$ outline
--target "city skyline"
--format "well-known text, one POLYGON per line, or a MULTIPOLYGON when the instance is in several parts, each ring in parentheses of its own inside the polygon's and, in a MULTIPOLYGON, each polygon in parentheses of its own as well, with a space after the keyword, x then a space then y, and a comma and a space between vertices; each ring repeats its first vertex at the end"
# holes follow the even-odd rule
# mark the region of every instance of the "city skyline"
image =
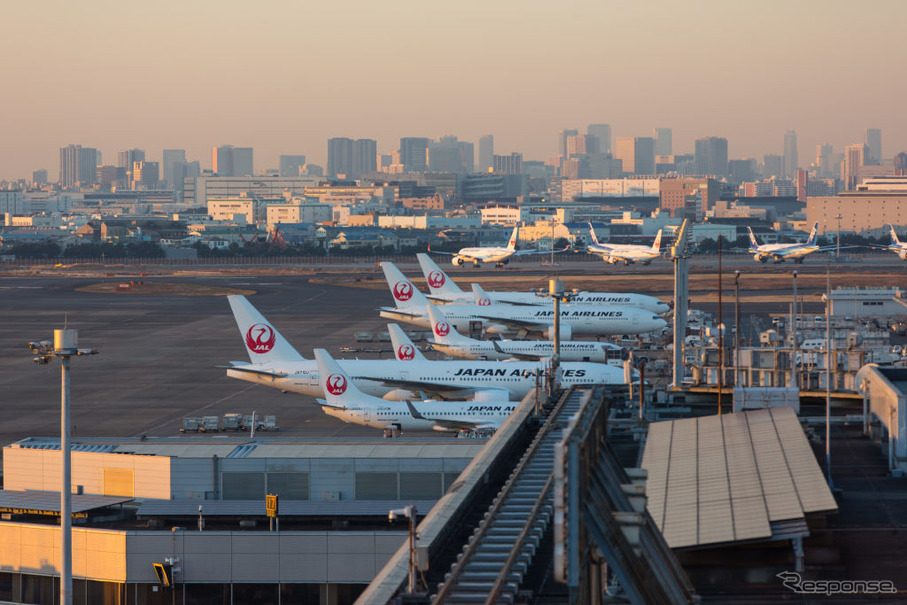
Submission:
POLYGON ((376 139, 379 154, 398 149, 400 138, 454 136, 477 145, 483 135, 495 135, 495 154, 523 153, 524 160, 543 160, 556 153, 555 134, 599 123, 611 124, 612 137, 651 137, 654 128, 672 128, 674 153, 692 153, 697 138, 727 138, 729 159, 783 154, 784 133, 796 130, 801 167, 812 161, 816 145, 830 143, 839 154, 848 145, 863 142, 866 129, 881 129, 884 158, 907 148, 907 127, 897 110, 907 85, 888 64, 899 55, 897 25, 907 13, 907 4, 884 0, 865 8, 844 2, 744 3, 653 1, 637 7, 583 1, 556 8, 543 2, 460 3, 446 7, 399 0, 395 8, 356 1, 312 7, 283 2, 252 6, 232 0, 185 4, 166 1, 147 14, 127 5, 90 0, 76 6, 15 3, 6 7, 10 25, 0 47, 9 58, 0 68, 8 88, 0 103, 4 136, 0 151, 0 179, 26 179, 43 167, 56 177, 60 149, 71 144, 97 148, 110 165, 120 149, 141 148, 157 162, 163 149, 185 149, 187 158, 209 168, 212 148, 226 144, 255 148, 255 169, 278 168, 280 154, 305 154, 311 163, 326 166, 328 138, 376 139))

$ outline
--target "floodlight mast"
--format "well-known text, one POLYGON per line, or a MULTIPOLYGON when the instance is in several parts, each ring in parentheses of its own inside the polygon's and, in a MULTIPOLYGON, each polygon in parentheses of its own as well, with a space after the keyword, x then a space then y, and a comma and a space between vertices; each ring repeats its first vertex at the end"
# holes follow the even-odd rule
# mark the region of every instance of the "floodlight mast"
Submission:
POLYGON ((30 342, 28 346, 35 356, 33 360, 41 365, 47 365, 52 357, 59 357, 61 361, 61 456, 62 469, 61 476, 61 540, 60 601, 61 605, 72 605, 72 530, 71 526, 72 510, 71 479, 71 432, 69 403, 70 381, 69 371, 70 357, 74 356, 98 354, 96 350, 78 348, 77 344, 78 338, 76 329, 59 329, 54 331, 54 342, 46 341, 30 342))

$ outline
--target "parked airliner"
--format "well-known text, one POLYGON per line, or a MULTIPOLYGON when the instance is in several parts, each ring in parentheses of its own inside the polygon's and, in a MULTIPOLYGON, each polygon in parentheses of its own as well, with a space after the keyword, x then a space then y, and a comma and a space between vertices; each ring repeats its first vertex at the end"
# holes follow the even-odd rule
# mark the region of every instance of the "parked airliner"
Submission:
POLYGON ((749 252, 754 254, 754 260, 765 263, 770 259, 777 264, 791 259, 796 263, 802 263, 805 256, 821 249, 817 244, 817 238, 818 222, 815 222, 806 243, 784 244, 759 244, 751 228, 747 226, 750 242, 749 252))
POLYGON ((877 246, 881 248, 888 250, 897 254, 901 260, 907 260, 907 242, 901 242, 898 237, 894 228, 893 225, 889 225, 890 230, 891 242, 890 246, 877 246))
MULTIPOLYGON (((576 292, 569 294, 569 301, 571 305, 615 306, 644 309, 657 314, 665 313, 670 309, 669 305, 655 297, 633 293, 576 292)), ((428 298, 436 302, 469 304, 474 301, 472 293, 464 291, 426 254, 420 252, 417 256, 430 292, 428 298)), ((530 292, 510 292, 490 291, 486 293, 493 301, 518 305, 553 305, 553 299, 530 292)))
POLYGON ((435 400, 411 401, 390 401, 363 393, 336 360, 324 349, 315 349, 314 353, 324 393, 324 399, 317 399, 324 412, 345 422, 384 429, 390 426, 403 430, 426 430, 453 431, 499 427, 510 415, 518 403, 506 400, 484 402, 468 401, 439 401, 435 400))
POLYGON ((452 256, 451 262, 455 267, 471 262, 475 267, 479 267, 481 263, 487 263, 494 262, 499 267, 507 264, 511 256, 518 256, 547 253, 547 251, 533 250, 516 250, 516 245, 518 241, 519 225, 514 228, 506 247, 495 246, 489 247, 471 247, 463 248, 455 253, 436 251, 430 251, 431 253, 452 256))
MULTIPOLYGON (((517 333, 521 336, 530 333, 547 333, 549 338, 553 338, 554 311, 552 306, 521 306, 507 305, 489 306, 452 304, 443 306, 446 317, 461 332, 470 333, 475 325, 491 334, 517 333)), ((565 304, 560 307, 560 337, 566 340, 580 334, 597 336, 608 335, 640 334, 665 329, 666 321, 654 313, 642 309, 611 306, 574 306, 565 304)), ((391 263, 385 261, 381 264, 396 307, 382 307, 380 311, 381 317, 418 325, 427 328, 431 327, 426 306, 431 302, 391 263)))
POLYGON ((613 264, 622 262, 626 265, 637 262, 648 265, 661 254, 662 229, 658 231, 652 246, 621 244, 599 243, 593 227, 589 222, 591 243, 586 247, 586 251, 599 256, 606 262, 613 264))
MULTIPOLYGON (((360 360, 340 360, 340 364, 363 391, 370 395, 388 398, 412 398, 414 393, 424 392, 443 398, 465 399, 469 397, 477 401, 520 400, 535 386, 535 375, 545 370, 546 364, 539 362, 499 362, 360 360)), ((227 296, 251 362, 232 361, 227 368, 227 376, 287 391, 323 398, 323 389, 315 361, 304 357, 242 296, 227 296)), ((575 362, 562 364, 561 381, 566 386, 584 384, 624 384, 625 380, 620 369, 600 364, 575 362)))

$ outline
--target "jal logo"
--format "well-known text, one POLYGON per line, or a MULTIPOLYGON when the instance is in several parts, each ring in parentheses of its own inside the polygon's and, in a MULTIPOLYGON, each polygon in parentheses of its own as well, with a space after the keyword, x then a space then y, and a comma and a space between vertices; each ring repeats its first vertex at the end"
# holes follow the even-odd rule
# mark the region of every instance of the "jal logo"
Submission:
POLYGON ((478 301, 478 305, 481 306, 490 306, 492 301, 488 298, 480 298, 478 301))
POLYGON ((433 288, 439 288, 443 286, 446 280, 445 275, 443 272, 435 270, 429 273, 427 281, 429 286, 433 288))
POLYGON ((413 360, 415 356, 415 351, 414 346, 406 344, 400 346, 397 352, 397 356, 399 360, 413 360))
POLYGON ((248 349, 254 353, 259 354, 263 354, 271 351, 275 344, 276 340, 276 334, 270 325, 258 323, 251 326, 246 334, 245 341, 248 349))
POLYGON ((442 336, 440 337, 447 336, 450 332, 450 326, 448 322, 439 322, 435 324, 434 330, 437 336, 442 336))
POLYGON ((411 283, 407 282, 397 282, 393 288, 393 294, 396 300, 403 302, 409 300, 413 295, 413 287, 411 283))
POLYGON ((341 395, 347 390, 347 381, 346 377, 342 375, 332 374, 326 379, 325 386, 327 392, 332 395, 341 395))

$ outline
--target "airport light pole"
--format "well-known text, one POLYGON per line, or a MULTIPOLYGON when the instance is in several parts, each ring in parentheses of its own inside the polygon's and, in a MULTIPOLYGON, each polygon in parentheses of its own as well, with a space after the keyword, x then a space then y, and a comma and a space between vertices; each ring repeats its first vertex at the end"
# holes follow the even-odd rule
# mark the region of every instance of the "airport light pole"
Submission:
POLYGON ((74 356, 98 354, 97 350, 77 348, 77 330, 59 329, 54 331, 54 342, 44 341, 30 342, 28 346, 35 356, 34 361, 44 366, 54 357, 60 357, 62 367, 61 380, 61 454, 62 462, 60 522, 61 526, 61 567, 60 600, 61 605, 72 605, 73 600, 72 587, 72 533, 71 522, 72 514, 71 473, 71 433, 69 400, 70 386, 70 357, 74 356))
POLYGON ((416 523, 417 510, 414 504, 403 508, 390 510, 388 514, 388 520, 393 523, 398 517, 402 516, 409 519, 409 536, 408 538, 409 552, 408 595, 414 595, 416 591, 416 541, 419 537, 416 533, 416 523))
POLYGON ((741 274, 741 270, 735 270, 735 322, 734 345, 734 385, 735 389, 742 388, 740 381, 740 366, 739 355, 740 333, 740 326, 739 322, 740 314, 739 283, 739 279, 741 274))
POLYGON ((830 263, 827 263, 826 324, 826 369, 827 371, 826 380, 826 462, 827 480, 830 488, 834 490, 831 468, 831 424, 830 420, 831 400, 832 364, 837 362, 835 354, 833 358, 831 319, 830 309, 831 305, 830 294, 830 263))
POLYGON ((835 218, 837 219, 837 242, 836 255, 836 259, 840 259, 840 251, 841 229, 841 222, 842 216, 839 212, 835 218))

